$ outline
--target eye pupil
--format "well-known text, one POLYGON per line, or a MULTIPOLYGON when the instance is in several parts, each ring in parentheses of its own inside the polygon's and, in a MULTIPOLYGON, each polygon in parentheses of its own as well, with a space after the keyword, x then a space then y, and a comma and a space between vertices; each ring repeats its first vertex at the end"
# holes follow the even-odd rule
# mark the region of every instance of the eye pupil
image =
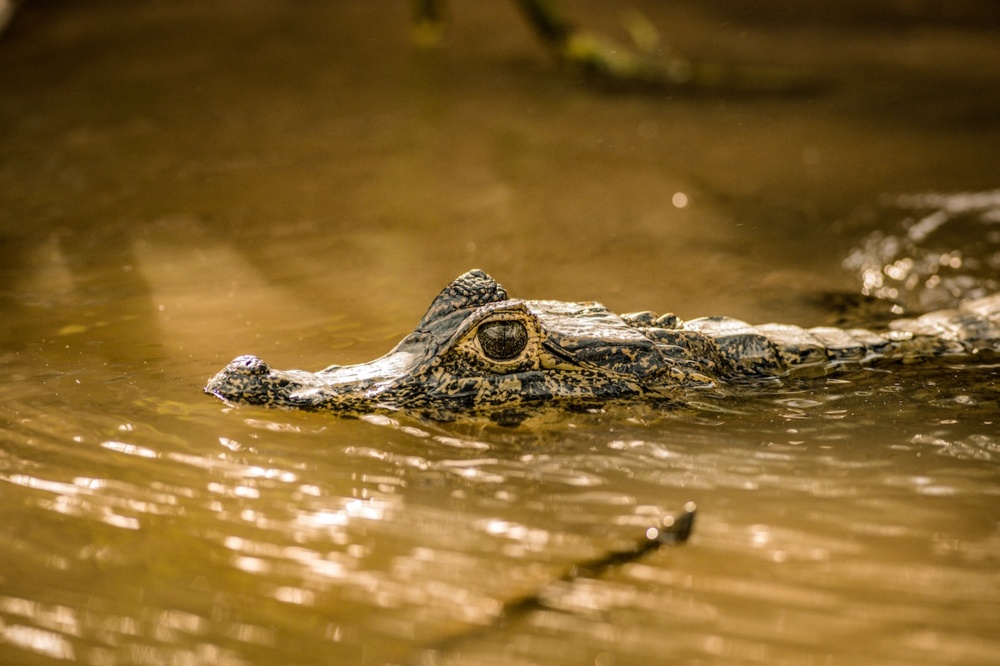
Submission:
POLYGON ((521 321, 494 321, 483 324, 478 328, 477 336, 484 353, 493 360, 510 360, 516 358, 527 346, 528 334, 525 326, 521 321))

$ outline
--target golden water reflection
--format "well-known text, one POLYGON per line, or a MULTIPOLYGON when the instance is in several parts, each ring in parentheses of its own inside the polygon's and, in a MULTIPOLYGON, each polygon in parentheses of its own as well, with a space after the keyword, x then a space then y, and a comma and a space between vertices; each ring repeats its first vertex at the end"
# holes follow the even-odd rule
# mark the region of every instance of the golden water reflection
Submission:
MULTIPOLYGON (((451 644, 471 627, 497 627, 510 598, 539 591, 545 609, 502 625, 531 637, 497 650, 542 656, 557 651, 554 636, 588 636, 563 657, 576 660, 588 649, 624 658, 659 645, 654 637, 668 631, 674 653, 742 659, 775 654, 775 628, 799 645, 825 636, 872 635, 872 624, 899 637, 906 650, 935 643, 934 632, 912 633, 906 627, 928 611, 901 613, 896 597, 924 610, 940 603, 969 605, 962 621, 998 601, 989 567, 997 551, 996 535, 981 531, 973 514, 957 521, 946 505, 925 504, 914 513, 913 502, 988 503, 995 474, 975 454, 957 458, 940 442, 975 441, 991 446, 986 432, 962 434, 959 419, 935 419, 930 430, 884 431, 882 449, 853 446, 858 419, 826 419, 831 398, 857 416, 857 403, 912 390, 904 380, 896 392, 858 391, 858 381, 830 385, 841 394, 806 398, 794 387, 745 403, 731 414, 669 416, 670 432, 650 429, 640 414, 631 423, 609 415, 582 415, 572 430, 540 449, 534 427, 501 431, 505 443, 476 428, 449 428, 385 418, 343 422, 303 415, 233 412, 224 431, 201 434, 197 410, 186 435, 163 428, 176 417, 137 412, 126 426, 112 413, 101 426, 59 439, 75 447, 65 450, 33 428, 30 409, 17 408, 33 444, 6 449, 5 460, 19 457, 18 471, 0 476, 22 507, 39 509, 31 520, 45 525, 47 513, 85 529, 19 569, 75 578, 95 564, 107 592, 86 587, 90 611, 71 603, 49 603, 9 587, 0 606, 4 644, 50 657, 116 663, 124 653, 201 662, 209 656, 223 663, 254 663, 249 645, 285 655, 291 634, 312 645, 339 645, 343 659, 362 659, 381 640, 387 655, 451 644), (639 536, 655 526, 684 497, 702 498, 703 515, 691 544, 595 579, 553 583, 564 567, 639 536), (119 569, 151 568, 147 591, 157 603, 138 605, 114 592, 119 569), (967 467, 926 467, 916 451, 965 463, 967 467), (478 445, 427 447, 424 443, 444 436, 478 445), (746 611, 747 600, 768 600, 757 615, 746 611), (930 534, 937 565, 925 560, 930 534), (62 451, 63 460, 46 458, 45 449, 62 451), (303 612, 311 627, 295 629, 303 612)), ((449 654, 476 662, 504 631, 452 647, 449 654)), ((979 655, 987 644, 969 634, 958 654, 979 655)), ((966 382, 963 389, 974 409, 985 395, 966 382)))
MULTIPOLYGON (((992 663, 1000 650, 997 365, 900 367, 713 393, 676 410, 637 405, 538 417, 513 430, 486 423, 434 424, 379 415, 356 420, 224 406, 200 393, 206 378, 239 353, 256 353, 280 367, 319 368, 377 358, 409 332, 446 281, 478 265, 520 297, 602 301, 619 313, 644 309, 815 325, 886 312, 831 311, 822 296, 895 289, 907 307, 996 284, 998 34, 989 20, 944 25, 895 16, 879 3, 885 23, 866 24, 859 4, 797 3, 794 17, 756 2, 638 3, 686 51, 741 61, 792 62, 839 78, 824 94, 794 97, 706 95, 659 97, 597 94, 553 67, 507 3, 454 3, 454 26, 442 51, 419 58, 405 46, 405 3, 304 3, 256 2, 83 3, 27 2, 0 43, 0 662, 116 665, 432 664, 865 663, 992 663), (575 564, 637 542, 691 500, 700 508, 692 540, 592 577, 560 580, 575 564)), ((587 25, 615 26, 616 2, 573 2, 587 25)))

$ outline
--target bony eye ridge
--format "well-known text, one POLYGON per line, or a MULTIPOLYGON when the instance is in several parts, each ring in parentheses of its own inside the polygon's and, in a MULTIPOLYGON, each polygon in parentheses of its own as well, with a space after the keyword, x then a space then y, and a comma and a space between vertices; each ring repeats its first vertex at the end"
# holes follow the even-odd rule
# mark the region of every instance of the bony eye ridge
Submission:
POLYGON ((493 360, 504 361, 515 359, 524 351, 528 342, 528 334, 527 329, 523 322, 514 320, 489 321, 480 325, 477 332, 477 337, 481 348, 486 356, 493 360))

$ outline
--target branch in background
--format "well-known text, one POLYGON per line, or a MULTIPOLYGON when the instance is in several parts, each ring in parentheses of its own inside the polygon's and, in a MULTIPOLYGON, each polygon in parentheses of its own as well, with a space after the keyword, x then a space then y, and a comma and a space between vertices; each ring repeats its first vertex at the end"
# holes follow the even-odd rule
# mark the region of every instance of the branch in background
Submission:
POLYGON ((602 35, 579 29, 562 14, 555 0, 515 0, 540 39, 561 63, 586 75, 612 86, 658 89, 684 88, 781 92, 795 92, 815 88, 817 82, 781 68, 733 66, 695 61, 673 52, 661 49, 659 34, 652 22, 634 10, 626 16, 625 25, 633 41, 632 46, 620 44, 602 35))
POLYGON ((0 0, 0 33, 2 33, 12 20, 21 0, 0 0))
POLYGON ((445 22, 445 12, 442 0, 412 0, 413 5, 414 19, 412 30, 412 39, 414 44, 421 48, 433 48, 440 44, 444 32, 445 22))

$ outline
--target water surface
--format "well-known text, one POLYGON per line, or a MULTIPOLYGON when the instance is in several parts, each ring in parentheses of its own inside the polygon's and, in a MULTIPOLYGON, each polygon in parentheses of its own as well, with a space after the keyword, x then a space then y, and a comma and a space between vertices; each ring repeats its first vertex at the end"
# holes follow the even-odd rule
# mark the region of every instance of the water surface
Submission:
MULTIPOLYGON (((470 267, 487 269, 516 297, 601 301, 619 312, 646 310, 815 325, 869 314, 830 310, 831 294, 860 295, 876 273, 906 307, 945 302, 996 284, 998 33, 987 23, 947 22, 891 13, 878 24, 722 13, 687 5, 636 2, 682 49, 728 60, 796 64, 834 79, 829 90, 809 96, 603 94, 552 66, 511 7, 454 2, 451 30, 440 52, 419 54, 406 43, 407 5, 402 2, 302 6, 273 2, 39 2, 27 4, 0 41, 0 662, 22 664, 304 664, 993 663, 1000 648, 1000 409, 995 362, 882 368, 719 395, 673 411, 619 405, 596 414, 546 415, 513 430, 479 422, 448 424, 229 408, 200 393, 205 380, 237 354, 255 353, 278 367, 314 369, 375 358, 411 330, 440 288, 470 267), (700 509, 693 539, 593 578, 553 584, 568 566, 630 543, 689 501, 700 509), (913 239, 913 224, 973 195, 985 205, 952 213, 944 235, 903 250, 944 257, 941 271, 890 284, 899 254, 871 266, 888 238, 913 239), (503 616, 506 601, 542 589, 542 609, 503 616)), ((614 2, 575 6, 582 23, 617 31, 614 2)))

